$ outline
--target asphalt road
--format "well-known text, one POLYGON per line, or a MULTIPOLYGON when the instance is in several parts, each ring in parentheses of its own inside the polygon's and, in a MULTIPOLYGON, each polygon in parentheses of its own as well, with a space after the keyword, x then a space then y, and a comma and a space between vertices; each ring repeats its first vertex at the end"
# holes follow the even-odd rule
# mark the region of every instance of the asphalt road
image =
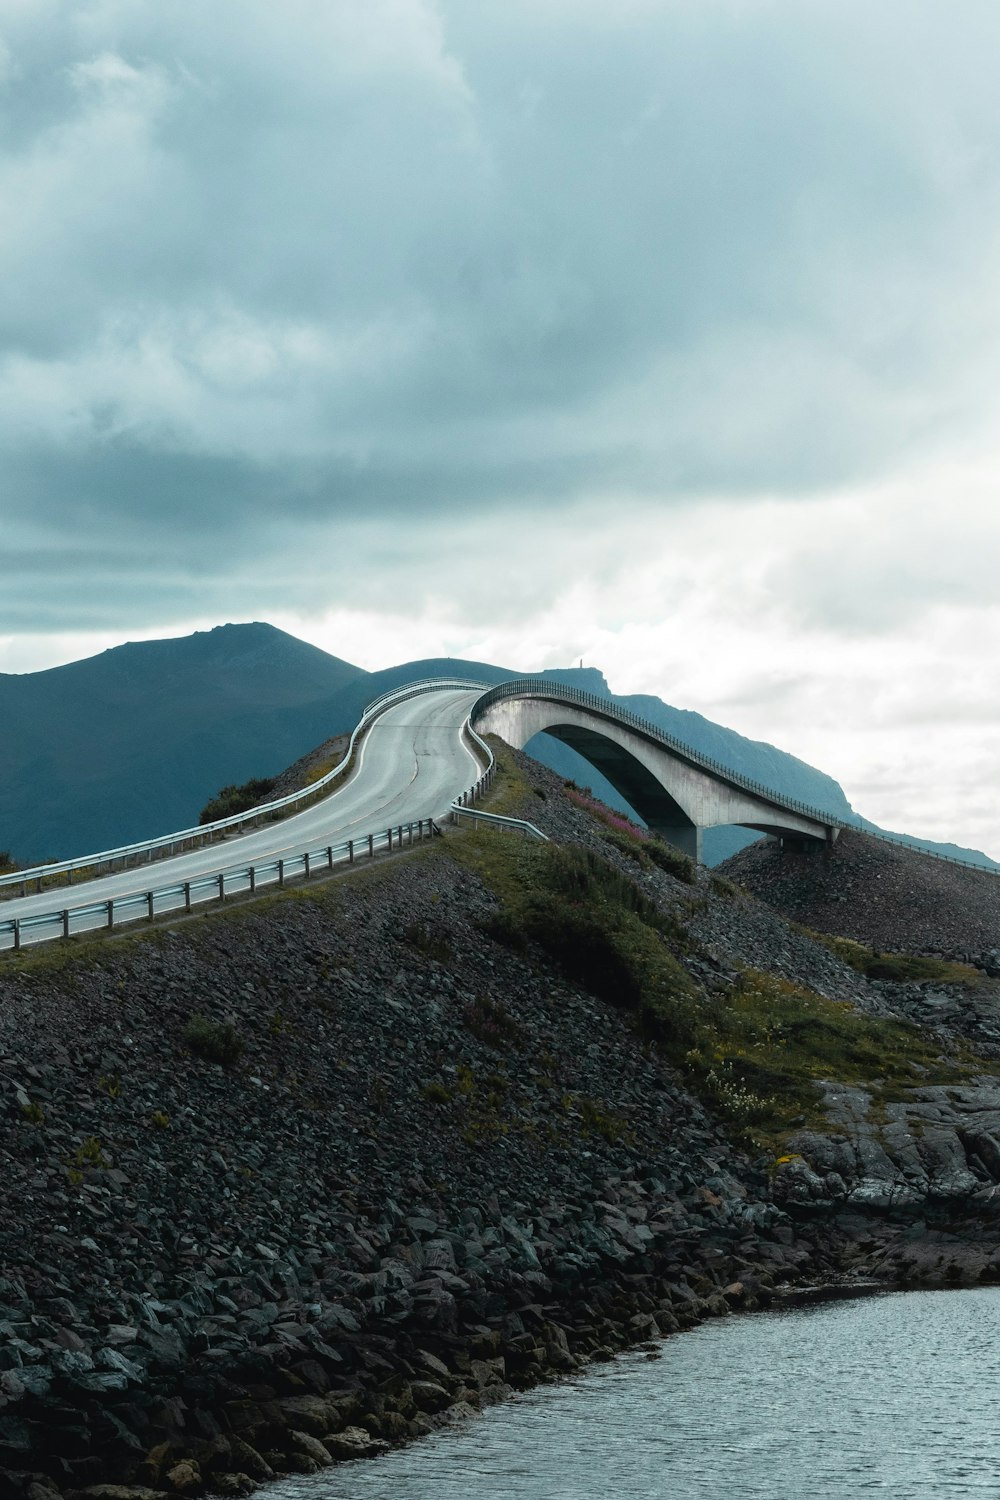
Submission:
MULTIPOLYGON (((384 711, 361 741, 357 766, 347 782, 335 792, 300 813, 217 843, 120 873, 0 903, 0 949, 13 946, 13 933, 5 928, 14 919, 24 922, 65 907, 71 911, 69 931, 88 931, 106 925, 106 913, 78 909, 122 901, 153 889, 165 892, 153 903, 156 914, 184 907, 183 884, 220 871, 231 873, 225 889, 235 892, 249 887, 249 879, 240 874, 249 866, 282 859, 293 863, 302 853, 444 814, 452 800, 477 780, 481 769, 460 732, 482 688, 433 690, 408 699, 384 711)), ((59 920, 23 930, 24 944, 61 936, 59 920)), ((194 901, 210 899, 207 891, 194 893, 194 901)), ((278 877, 259 877, 258 886, 278 877)), ((136 906, 133 917, 148 914, 136 906)))

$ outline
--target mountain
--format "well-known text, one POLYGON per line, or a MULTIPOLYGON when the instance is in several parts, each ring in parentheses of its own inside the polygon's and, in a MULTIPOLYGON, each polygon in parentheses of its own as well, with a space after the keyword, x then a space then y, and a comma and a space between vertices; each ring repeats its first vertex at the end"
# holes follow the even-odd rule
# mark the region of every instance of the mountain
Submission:
MULTIPOLYGON (((826 774, 767 743, 750 740, 696 713, 647 695, 613 696, 602 673, 592 668, 555 669, 527 674, 492 664, 455 658, 428 658, 370 673, 264 623, 229 624, 181 638, 124 644, 88 659, 33 674, 0 676, 0 838, 21 864, 82 854, 193 825, 206 801, 223 785, 276 774, 323 741, 354 726, 366 704, 382 693, 424 678, 452 675, 492 684, 520 674, 541 677, 613 700, 721 763, 784 794, 832 812, 857 828, 875 828, 853 811, 840 785, 826 774)), ((588 787, 613 807, 627 808, 612 786, 572 748, 541 734, 524 748, 558 774, 588 787)), ((720 828, 705 833, 705 860, 714 865, 756 840, 757 834, 738 828, 720 828)), ((907 843, 997 867, 979 852, 907 839, 907 843)))
POLYGON ((276 771, 327 734, 329 701, 365 672, 268 625, 225 625, 183 638, 124 644, 91 658, 33 674, 0 676, 0 836, 0 847, 9 848, 22 863, 116 846, 193 823, 207 796, 223 783, 245 780, 262 769, 276 771))

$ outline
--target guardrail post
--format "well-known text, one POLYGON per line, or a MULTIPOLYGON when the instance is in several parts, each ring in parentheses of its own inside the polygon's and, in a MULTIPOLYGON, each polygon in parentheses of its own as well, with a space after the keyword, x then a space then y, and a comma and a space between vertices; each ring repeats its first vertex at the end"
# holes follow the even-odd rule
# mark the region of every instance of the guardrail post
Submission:
POLYGON ((21 945, 20 930, 20 919, 13 919, 11 924, 13 939, 13 947, 14 951, 19 951, 21 945))
POLYGON ((114 924, 114 898, 108 900, 106 904, 107 912, 107 927, 109 930, 113 928, 114 924))
POLYGON ((62 922, 63 936, 64 938, 69 936, 69 910, 65 908, 62 912, 62 922))
POLYGON ((368 836, 368 848, 370 857, 374 857, 374 836, 370 833, 368 836))
POLYGON ((279 859, 277 863, 278 883, 279 887, 284 886, 284 865, 285 863, 283 859, 279 859))
POLYGON ((334 865, 333 852, 332 846, 327 846, 327 851, 326 849, 328 869, 332 870, 334 865))
POLYGON ((386 830, 387 844, 387 852, 392 852, 392 831, 391 827, 386 830))
POLYGON ((146 895, 147 905, 147 915, 149 920, 152 920, 154 916, 154 894, 151 889, 146 895))
POLYGON ((310 855, 308 851, 305 851, 303 855, 303 864, 304 878, 309 879, 311 874, 310 861, 310 855))
POLYGON ((354 840, 352 839, 348 841, 348 862, 352 864, 354 863, 354 840))
POLYGON ((184 891, 185 909, 186 911, 190 912, 192 904, 191 897, 191 881, 185 881, 183 887, 184 891))
POLYGON ((220 871, 218 875, 218 892, 220 901, 225 899, 224 872, 220 871))
POLYGON ((247 871, 249 886, 249 890, 252 895, 255 892, 256 886, 256 871, 255 867, 251 865, 247 871))

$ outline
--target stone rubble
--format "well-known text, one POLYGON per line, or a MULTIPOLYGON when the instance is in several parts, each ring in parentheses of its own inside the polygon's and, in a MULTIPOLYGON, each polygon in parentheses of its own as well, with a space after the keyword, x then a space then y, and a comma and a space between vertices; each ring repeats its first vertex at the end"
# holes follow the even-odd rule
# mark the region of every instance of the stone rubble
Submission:
MULTIPOLYGON (((924 1094, 874 1128, 864 1091, 832 1091, 830 1136, 800 1132, 785 1162, 749 1161, 617 1013, 565 980, 538 955, 517 955, 483 935, 495 898, 448 854, 448 838, 410 858, 99 948, 82 958, 71 947, 0 970, 0 1493, 36 1500, 249 1494, 279 1474, 313 1474, 334 1461, 374 1457, 524 1389, 710 1317, 870 1275, 934 1284, 999 1274, 996 1217, 1000 1178, 1000 1088, 994 1078, 924 1094), (184 1039, 193 1014, 231 1027, 243 1050, 227 1067, 198 1055, 184 1039)), ((752 964, 884 1015, 923 1008, 935 1025, 964 1026, 957 997, 870 983, 767 909, 702 872, 691 887, 657 869, 640 872, 548 773, 521 756, 535 790, 522 812, 552 836, 598 849, 689 925, 695 940, 685 962, 710 994, 752 964)))

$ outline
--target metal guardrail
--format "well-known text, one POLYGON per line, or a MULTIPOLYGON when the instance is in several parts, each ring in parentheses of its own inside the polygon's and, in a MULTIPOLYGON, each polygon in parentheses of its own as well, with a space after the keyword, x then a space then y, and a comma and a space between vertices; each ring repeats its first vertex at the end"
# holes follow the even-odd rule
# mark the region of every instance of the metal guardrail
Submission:
POLYGON ((793 812, 829 827, 850 828, 891 844, 946 862, 992 875, 1000 875, 1000 869, 919 846, 897 835, 864 827, 859 817, 831 812, 786 796, 706 755, 651 722, 605 698, 544 679, 524 678, 507 680, 488 689, 472 707, 470 723, 494 703, 511 697, 536 696, 567 702, 582 707, 614 722, 636 730, 689 764, 711 774, 777 808, 793 812))
POLYGON ((450 813, 454 824, 468 818, 476 827, 483 823, 496 828, 517 831, 542 841, 549 841, 546 835, 534 825, 524 820, 484 812, 473 805, 492 785, 496 772, 496 761, 490 745, 473 729, 470 716, 463 729, 486 761, 486 769, 477 782, 451 804, 450 813))
POLYGON ((262 887, 274 885, 280 888, 296 874, 308 879, 323 870, 332 871, 338 863, 354 864, 360 859, 374 857, 381 849, 391 853, 441 833, 433 819, 426 819, 286 857, 223 870, 107 900, 0 922, 0 950, 20 951, 26 943, 37 943, 81 933, 109 930, 137 921, 192 910, 193 906, 217 900, 221 902, 238 894, 252 894, 262 887))
POLYGON ((474 720, 494 703, 508 698, 528 696, 543 697, 584 707, 600 716, 637 731, 668 749, 680 759, 764 800, 774 806, 828 825, 843 826, 843 819, 810 805, 783 795, 711 758, 640 716, 620 707, 611 700, 542 679, 512 679, 488 689, 473 706, 469 719, 474 720))
POLYGON ((323 796, 348 768, 359 738, 386 709, 409 698, 436 689, 485 687, 484 683, 455 678, 421 680, 383 694, 368 704, 353 731, 343 761, 310 786, 243 812, 202 825, 109 850, 11 872, 0 876, 0 888, 20 885, 24 896, 29 882, 35 882, 39 892, 43 880, 65 873, 70 885, 74 871, 87 870, 98 872, 105 866, 110 871, 118 861, 124 867, 133 859, 137 865, 144 855, 149 862, 158 853, 172 854, 210 842, 217 835, 273 818, 323 796))
POLYGON ((537 840, 548 842, 548 836, 529 821, 488 813, 478 808, 453 804, 451 810, 452 819, 457 823, 461 821, 470 821, 475 828, 483 824, 488 827, 519 832, 537 840))

